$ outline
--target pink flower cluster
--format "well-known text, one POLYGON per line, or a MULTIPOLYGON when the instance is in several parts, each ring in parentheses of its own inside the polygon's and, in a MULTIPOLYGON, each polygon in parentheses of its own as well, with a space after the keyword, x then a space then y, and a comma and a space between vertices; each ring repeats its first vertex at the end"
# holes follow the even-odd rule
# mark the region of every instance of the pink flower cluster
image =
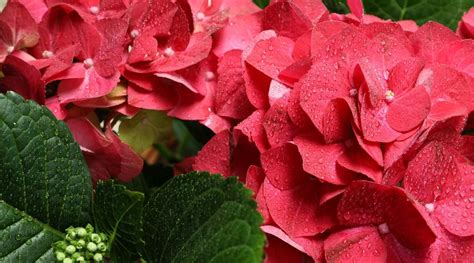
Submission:
MULTIPOLYGON (((259 11, 251 1, 153 0, 97 0, 87 1, 65 0, 11 0, 0 15, 0 60, 3 76, 0 80, 0 93, 11 89, 25 97, 46 105, 59 119, 65 120, 82 149, 92 174, 94 181, 113 177, 125 181, 130 180, 141 172, 143 160, 118 138, 111 128, 119 116, 132 116, 142 109, 165 110, 170 116, 190 120, 199 120, 216 129, 230 129, 233 117, 243 118, 253 110, 249 102, 247 111, 234 110, 226 101, 236 87, 230 87, 225 91, 216 92, 217 85, 224 86, 233 79, 233 70, 237 53, 222 59, 218 69, 218 60, 229 50, 239 45, 238 41, 227 41, 230 31, 221 30, 233 17, 259 11), (98 109, 105 109, 107 113, 105 121, 96 114, 98 109)), ((235 97, 246 99, 243 93, 235 97)))
POLYGON ((143 161, 111 131, 117 116, 132 116, 140 109, 162 110, 174 117, 199 121, 217 133, 198 155, 177 166, 180 170, 204 170, 229 176, 236 175, 252 189, 265 222, 262 228, 268 235, 267 262, 298 262, 311 259, 317 262, 419 262, 470 262, 474 256, 474 137, 462 133, 474 128, 474 120, 471 115, 474 105, 474 9, 465 14, 456 33, 433 21, 419 27, 412 21, 386 21, 364 14, 360 1, 348 1, 353 13, 348 15, 331 14, 319 0, 276 0, 261 11, 248 0, 96 0, 84 1, 62 0, 11 0, 0 15, 0 59, 3 76, 0 80, 0 91, 13 90, 24 96, 46 104, 58 118, 66 121, 83 150, 94 180, 113 177, 127 181, 140 173, 143 161), (100 124, 96 109, 107 109, 107 118, 100 124))
MULTIPOLYGON (((317 262, 470 262, 474 257, 474 174, 473 153, 474 137, 462 133, 473 128, 471 114, 474 104, 474 42, 472 38, 473 9, 463 17, 457 34, 433 21, 419 27, 412 21, 391 22, 363 14, 361 1, 349 1, 354 14, 346 15, 330 14, 319 1, 274 1, 261 12, 235 17, 221 32, 232 31, 226 41, 240 41, 219 58, 217 79, 226 83, 218 86, 215 97, 228 88, 235 87, 232 94, 225 93, 229 108, 243 114, 252 111, 249 115, 230 129, 219 132, 196 157, 183 163, 180 169, 205 170, 226 175, 237 175, 253 190, 265 222, 262 228, 268 235, 267 262, 298 262, 310 258, 317 262)), ((217 111, 216 115, 238 119, 242 117, 217 111)))

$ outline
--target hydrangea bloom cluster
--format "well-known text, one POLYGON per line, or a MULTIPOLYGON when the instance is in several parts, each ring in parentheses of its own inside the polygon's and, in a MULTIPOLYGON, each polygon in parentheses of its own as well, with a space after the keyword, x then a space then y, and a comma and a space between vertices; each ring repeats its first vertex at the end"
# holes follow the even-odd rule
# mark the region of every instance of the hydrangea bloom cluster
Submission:
POLYGON ((262 228, 268 235, 267 262, 299 262, 306 257, 318 262, 388 262, 470 262, 474 256, 474 172, 472 149, 474 138, 465 132, 473 127, 472 119, 474 82, 474 42, 472 38, 472 10, 464 16, 456 33, 433 21, 418 27, 413 21, 386 21, 364 14, 360 1, 349 1, 353 13, 348 15, 330 14, 319 1, 295 1, 274 1, 261 12, 235 18, 221 32, 231 31, 239 44, 219 58, 219 76, 232 76, 227 87, 238 86, 241 93, 233 92, 232 98, 242 94, 232 107, 240 113, 252 111, 248 116, 228 130, 219 132, 195 158, 187 160, 180 168, 218 172, 228 176, 237 174, 253 191, 266 222, 262 228), (230 59, 237 61, 232 69, 223 69, 230 59), (247 24, 243 34, 232 26, 247 24))
MULTIPOLYGON (((229 128, 234 117, 245 118, 247 111, 236 110, 226 103, 227 97, 235 87, 230 86, 228 91, 216 92, 216 85, 225 86, 227 68, 218 72, 218 59, 228 50, 234 48, 227 41, 228 34, 221 30, 232 17, 258 11, 257 7, 250 1, 156 0, 108 0, 86 1, 52 0, 11 0, 0 15, 0 62, 2 66, 2 77, 0 81, 0 92, 11 90, 47 106, 58 119, 65 120, 82 149, 94 180, 112 178, 128 181, 140 173, 143 165, 142 159, 118 138, 112 128, 119 116, 134 116, 140 109, 164 110, 171 116, 189 120, 198 120, 218 130, 229 128), (98 118, 98 112, 106 114, 98 118)), ((235 54, 220 62, 234 68, 235 54)), ((239 93, 240 98, 246 99, 243 93, 239 93)))
POLYGON ((103 262, 108 251, 107 243, 108 239, 106 235, 102 233, 94 233, 94 229, 90 224, 85 227, 69 227, 66 231, 66 240, 56 242, 53 246, 55 255, 57 262, 69 263, 76 262, 84 263, 87 262, 103 262))

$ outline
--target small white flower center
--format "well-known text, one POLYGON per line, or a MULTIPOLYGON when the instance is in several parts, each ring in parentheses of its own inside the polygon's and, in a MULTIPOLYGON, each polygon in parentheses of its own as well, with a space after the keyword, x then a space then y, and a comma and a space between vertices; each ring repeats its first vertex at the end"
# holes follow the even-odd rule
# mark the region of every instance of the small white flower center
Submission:
POLYGON ((95 6, 91 6, 89 9, 90 13, 93 13, 91 14, 97 15, 99 12, 99 7, 95 6))
POLYGON ((209 71, 208 70, 205 74, 205 77, 206 81, 210 81, 214 80, 215 76, 215 74, 213 72, 209 71))
POLYGON ((197 21, 201 21, 204 20, 205 16, 205 14, 201 12, 197 12, 199 13, 196 13, 196 17, 197 21))
POLYGON ((353 89, 355 88, 349 90, 349 95, 350 97, 354 97, 357 96, 358 92, 357 89, 353 89))
POLYGON ((382 233, 383 235, 389 233, 390 231, 388 225, 386 223, 382 223, 384 224, 380 224, 378 227, 378 229, 381 235, 382 233))
POLYGON ((8 54, 12 53, 14 50, 14 46, 9 46, 7 49, 8 54))
POLYGON ((385 94, 385 100, 388 102, 392 102, 394 99, 395 94, 394 93, 392 90, 388 90, 385 94))
POLYGON ((44 58, 50 58, 54 55, 52 51, 46 50, 42 52, 43 59, 44 58))
POLYGON ((130 32, 130 36, 133 38, 135 38, 139 35, 139 31, 135 29, 130 32))
POLYGON ((83 61, 85 67, 88 68, 92 67, 94 65, 94 61, 90 58, 88 58, 83 61))
POLYGON ((427 203, 426 205, 425 203, 425 209, 428 211, 426 212, 432 213, 434 211, 435 205, 432 203, 427 203))
POLYGON ((129 54, 131 52, 133 48, 132 45, 128 45, 127 49, 128 51, 129 54))
POLYGON ((175 51, 170 47, 169 47, 165 49, 164 52, 165 56, 169 57, 174 55, 175 53, 175 51))

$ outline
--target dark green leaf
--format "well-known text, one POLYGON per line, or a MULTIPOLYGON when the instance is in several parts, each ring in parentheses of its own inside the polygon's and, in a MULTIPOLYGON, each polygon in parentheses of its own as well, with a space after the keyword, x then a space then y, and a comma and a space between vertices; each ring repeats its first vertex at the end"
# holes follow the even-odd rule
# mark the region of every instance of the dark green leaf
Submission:
POLYGON ((253 0, 254 3, 259 7, 263 9, 264 8, 269 4, 269 0, 253 0))
POLYGON ((263 257, 264 236, 259 227, 262 222, 262 218, 256 210, 256 205, 251 196, 251 191, 247 189, 234 177, 226 179, 218 175, 194 172, 189 174, 178 176, 170 180, 155 193, 145 205, 144 218, 145 259, 154 262, 260 262, 263 257))
POLYGON ((375 15, 387 19, 391 19, 395 21, 408 19, 415 20, 420 25, 425 23, 430 20, 436 21, 449 27, 452 29, 456 28, 458 22, 465 11, 474 6, 474 0, 388 0, 384 1, 376 0, 363 0, 366 13, 375 15))
POLYGON ((142 246, 143 224, 142 216, 143 212, 144 194, 140 192, 128 191, 124 185, 115 184, 112 180, 107 181, 100 181, 97 186, 96 190, 96 194, 94 202, 94 215, 97 228, 100 232, 104 232, 110 236, 110 243, 112 248, 111 252, 114 262, 132 262, 138 259, 138 247, 142 246))
POLYGON ((188 156, 195 156, 202 147, 202 144, 197 141, 186 126, 183 121, 178 120, 174 119, 173 122, 173 130, 175 134, 178 143, 177 148, 175 151, 176 157, 179 161, 188 156))
POLYGON ((41 223, 30 216, 20 211, 0 200, 0 262, 54 262, 55 260, 53 253, 52 244, 57 241, 64 239, 64 236, 59 232, 41 223))
POLYGON ((16 208, 57 229, 62 230, 72 225, 84 225, 91 220, 89 216, 92 192, 91 179, 85 162, 79 147, 74 141, 66 125, 62 122, 57 120, 46 107, 39 106, 32 101, 26 101, 18 95, 13 93, 7 93, 7 95, 0 94, 0 198, 16 208))
POLYGON ((335 13, 344 14, 349 12, 349 10, 346 4, 346 1, 342 0, 323 0, 323 2, 327 8, 330 12, 335 13))

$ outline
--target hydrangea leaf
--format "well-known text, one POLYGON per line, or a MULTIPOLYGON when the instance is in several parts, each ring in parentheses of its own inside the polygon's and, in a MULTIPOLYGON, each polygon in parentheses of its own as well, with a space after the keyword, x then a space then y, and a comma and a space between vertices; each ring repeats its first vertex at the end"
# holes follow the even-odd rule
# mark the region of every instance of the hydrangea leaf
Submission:
POLYGON ((385 1, 371 0, 365 0, 363 1, 366 13, 378 16, 387 19, 391 19, 395 21, 408 19, 416 21, 420 26, 430 20, 436 21, 445 25, 452 29, 456 28, 458 22, 462 16, 470 7, 474 6, 474 0, 389 0, 385 1))
POLYGON ((63 234, 52 228, 40 222, 28 215, 20 211, 1 200, 0 201, 0 262, 54 262, 55 260, 53 253, 52 243, 64 239, 63 234))
POLYGON ((155 143, 162 142, 168 139, 172 133, 172 119, 168 117, 163 112, 150 110, 143 110, 130 119, 123 120, 119 128, 119 135, 120 139, 133 148, 138 153, 142 152, 153 145, 155 143))
POLYGON ((0 94, 0 198, 14 207, 59 230, 63 230, 72 225, 85 225, 90 219, 89 215, 92 192, 91 180, 87 166, 84 160, 78 144, 74 142, 72 135, 64 123, 57 120, 54 116, 46 107, 38 105, 32 101, 26 101, 17 94, 10 92, 5 95, 0 94))
POLYGON ((253 0, 253 3, 257 5, 259 7, 263 9, 264 8, 267 6, 268 6, 269 2, 269 0, 253 0))
POLYGON ((226 179, 218 175, 211 175, 205 172, 194 172, 189 174, 178 176, 170 180, 151 197, 144 208, 144 221, 145 259, 152 262, 261 262, 263 256, 264 236, 259 227, 262 222, 262 218, 256 210, 256 203, 251 198, 252 192, 244 187, 234 176, 226 179))
POLYGON ((139 257, 138 252, 138 247, 142 246, 143 224, 142 216, 143 212, 144 194, 140 192, 130 191, 123 185, 117 184, 110 180, 106 181, 100 181, 97 185, 94 203, 94 216, 98 230, 109 235, 111 247, 111 253, 113 257, 122 260, 136 261, 139 257))

